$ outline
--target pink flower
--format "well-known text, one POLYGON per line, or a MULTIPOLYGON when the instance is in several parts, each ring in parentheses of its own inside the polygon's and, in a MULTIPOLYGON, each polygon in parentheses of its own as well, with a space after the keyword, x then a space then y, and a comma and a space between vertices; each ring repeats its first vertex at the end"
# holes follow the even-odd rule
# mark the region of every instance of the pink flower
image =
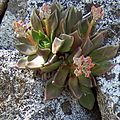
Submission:
POLYGON ((94 67, 95 64, 92 63, 92 61, 91 57, 87 56, 89 57, 84 57, 84 55, 81 55, 83 56, 79 56, 81 57, 79 58, 74 57, 73 60, 73 64, 74 64, 76 68, 74 72, 74 74, 77 76, 81 76, 79 75, 85 74, 85 77, 90 77, 91 72, 91 68, 94 67))
POLYGON ((103 7, 97 7, 93 6, 92 5, 91 12, 93 16, 93 18, 95 21, 103 17, 104 13, 103 9, 101 8, 103 7))
POLYGON ((39 14, 41 19, 45 18, 49 18, 50 14, 51 14, 51 10, 49 5, 46 3, 44 3, 41 8, 40 11, 40 13, 39 14))

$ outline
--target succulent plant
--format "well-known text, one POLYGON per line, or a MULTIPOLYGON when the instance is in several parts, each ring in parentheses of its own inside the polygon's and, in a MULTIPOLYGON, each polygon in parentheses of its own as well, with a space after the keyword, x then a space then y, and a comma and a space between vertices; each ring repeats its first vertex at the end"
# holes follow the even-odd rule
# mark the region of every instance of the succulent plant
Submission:
POLYGON ((104 38, 107 31, 106 30, 98 32, 95 32, 95 27, 97 20, 101 18, 104 13, 101 7, 97 7, 93 6, 90 13, 87 17, 83 17, 81 11, 74 7, 65 8, 58 3, 54 3, 51 5, 45 4, 44 3, 40 10, 34 9, 31 16, 30 23, 25 24, 22 20, 14 23, 14 27, 16 36, 19 41, 16 45, 16 47, 20 52, 26 56, 18 61, 17 67, 22 68, 26 68, 35 69, 39 70, 41 75, 45 75, 52 74, 46 85, 45 90, 45 100, 51 99, 56 97, 60 95, 62 91, 66 88, 70 90, 71 94, 78 100, 81 105, 88 109, 92 109, 94 105, 95 100, 94 95, 91 88, 96 86, 96 79, 95 81, 96 76, 102 75, 111 69, 114 65, 108 60, 112 58, 116 55, 118 49, 118 45, 104 45, 104 38))

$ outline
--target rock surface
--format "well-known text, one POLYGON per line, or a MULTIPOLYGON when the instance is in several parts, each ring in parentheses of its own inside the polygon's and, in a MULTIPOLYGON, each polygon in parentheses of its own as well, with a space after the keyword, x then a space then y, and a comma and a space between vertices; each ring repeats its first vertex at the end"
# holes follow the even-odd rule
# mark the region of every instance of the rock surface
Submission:
POLYGON ((33 77, 33 72, 29 70, 18 70, 18 69, 14 67, 16 62, 21 56, 21 55, 18 51, 6 50, 0 50, 0 79, 1 77, 0 84, 0 120, 51 120, 100 120, 100 115, 97 107, 95 107, 92 111, 88 111, 82 107, 81 107, 77 101, 70 97, 70 95, 66 93, 64 93, 59 97, 56 99, 48 101, 44 101, 43 95, 44 89, 46 82, 37 78, 33 77))
MULTIPOLYGON (((0 79, 1 77, 0 86, 0 116, 1 120, 6 119, 13 119, 20 120, 24 119, 33 120, 45 119, 50 120, 58 120, 62 119, 67 120, 99 120, 100 116, 99 112, 96 108, 91 112, 86 111, 85 109, 78 105, 78 103, 65 93, 58 98, 52 101, 45 102, 43 99, 43 93, 45 82, 40 80, 33 77, 32 71, 26 70, 19 70, 13 67, 13 65, 18 59, 21 55, 15 50, 14 43, 14 36, 12 28, 12 22, 17 19, 22 17, 28 19, 30 15, 32 8, 39 7, 46 1, 42 0, 10 0, 7 11, 3 21, 0 27, 0 50, 1 48, 0 55, 0 79), (23 14, 19 14, 21 10, 23 14)), ((116 120, 120 119, 120 61, 120 57, 119 52, 117 56, 113 61, 115 63, 119 63, 112 70, 102 77, 98 77, 98 93, 97 97, 102 117, 102 120, 116 120)), ((97 3, 102 4, 105 10, 105 15, 104 19, 99 22, 98 28, 104 29, 106 28, 110 30, 109 38, 107 39, 107 43, 114 44, 120 42, 119 37, 120 33, 119 28, 120 28, 119 23, 118 17, 119 19, 119 0, 98 0, 97 3)), ((59 0, 65 5, 74 5, 80 8, 84 11, 84 8, 86 8, 85 12, 87 13, 90 7, 93 0, 76 0, 72 1, 68 0, 59 0)), ((97 1, 94 0, 95 4, 97 1)))

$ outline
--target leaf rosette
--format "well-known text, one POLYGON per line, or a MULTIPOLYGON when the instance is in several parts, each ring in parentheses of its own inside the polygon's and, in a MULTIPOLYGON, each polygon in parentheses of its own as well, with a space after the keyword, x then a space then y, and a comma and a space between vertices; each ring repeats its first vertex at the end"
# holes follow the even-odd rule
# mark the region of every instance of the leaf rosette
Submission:
POLYGON ((91 89, 92 87, 96 87, 96 82, 95 77, 103 74, 110 70, 114 65, 108 60, 114 57, 116 55, 119 45, 104 45, 104 39, 107 32, 105 29, 105 31, 95 32, 95 28, 98 19, 102 17, 104 12, 101 7, 97 7, 93 6, 91 9, 91 13, 87 17, 83 17, 82 12, 74 7, 70 7, 66 8, 57 2, 51 5, 47 4, 43 4, 39 11, 36 9, 33 10, 30 20, 30 24, 26 24, 22 21, 14 22, 14 27, 16 36, 19 41, 16 45, 16 48, 23 54, 27 56, 19 60, 17 64, 17 68, 24 68, 36 69, 40 70, 40 75, 47 74, 45 75, 51 74, 50 81, 49 79, 45 88, 45 100, 52 99, 60 95, 62 91, 66 88, 68 88, 73 96, 78 100, 80 104, 86 108, 91 110, 93 108, 95 100, 94 95, 91 89), (50 73, 55 73, 53 74, 50 73))

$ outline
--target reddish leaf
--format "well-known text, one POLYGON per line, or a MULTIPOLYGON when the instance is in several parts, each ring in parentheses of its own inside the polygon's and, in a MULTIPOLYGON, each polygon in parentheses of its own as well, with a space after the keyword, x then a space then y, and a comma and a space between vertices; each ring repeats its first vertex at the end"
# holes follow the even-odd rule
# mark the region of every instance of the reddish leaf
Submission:
POLYGON ((78 78, 75 76, 71 76, 68 81, 68 85, 70 90, 72 94, 75 98, 79 99, 82 95, 81 91, 79 87, 78 78))
POLYGON ((78 79, 79 77, 79 83, 87 87, 93 87, 92 83, 91 78, 87 78, 83 76, 79 76, 78 79))
POLYGON ((58 70, 53 78, 53 79, 52 83, 56 86, 61 87, 65 86, 64 85, 69 72, 69 70, 67 66, 62 65, 58 70))
POLYGON ((107 61, 103 61, 103 62, 96 63, 94 67, 91 69, 93 70, 91 70, 93 75, 98 76, 104 74, 115 66, 115 64, 114 66, 111 62, 107 61))
POLYGON ((95 62, 100 62, 106 60, 108 60, 114 57, 117 53, 119 46, 118 46, 108 45, 110 46, 105 46, 97 49, 93 51, 90 55, 91 58, 92 56, 92 60, 95 62))
POLYGON ((46 86, 45 91, 45 98, 43 99, 47 100, 52 99, 58 97, 61 93, 63 89, 63 88, 58 87, 52 84, 52 81, 49 81, 46 86))

